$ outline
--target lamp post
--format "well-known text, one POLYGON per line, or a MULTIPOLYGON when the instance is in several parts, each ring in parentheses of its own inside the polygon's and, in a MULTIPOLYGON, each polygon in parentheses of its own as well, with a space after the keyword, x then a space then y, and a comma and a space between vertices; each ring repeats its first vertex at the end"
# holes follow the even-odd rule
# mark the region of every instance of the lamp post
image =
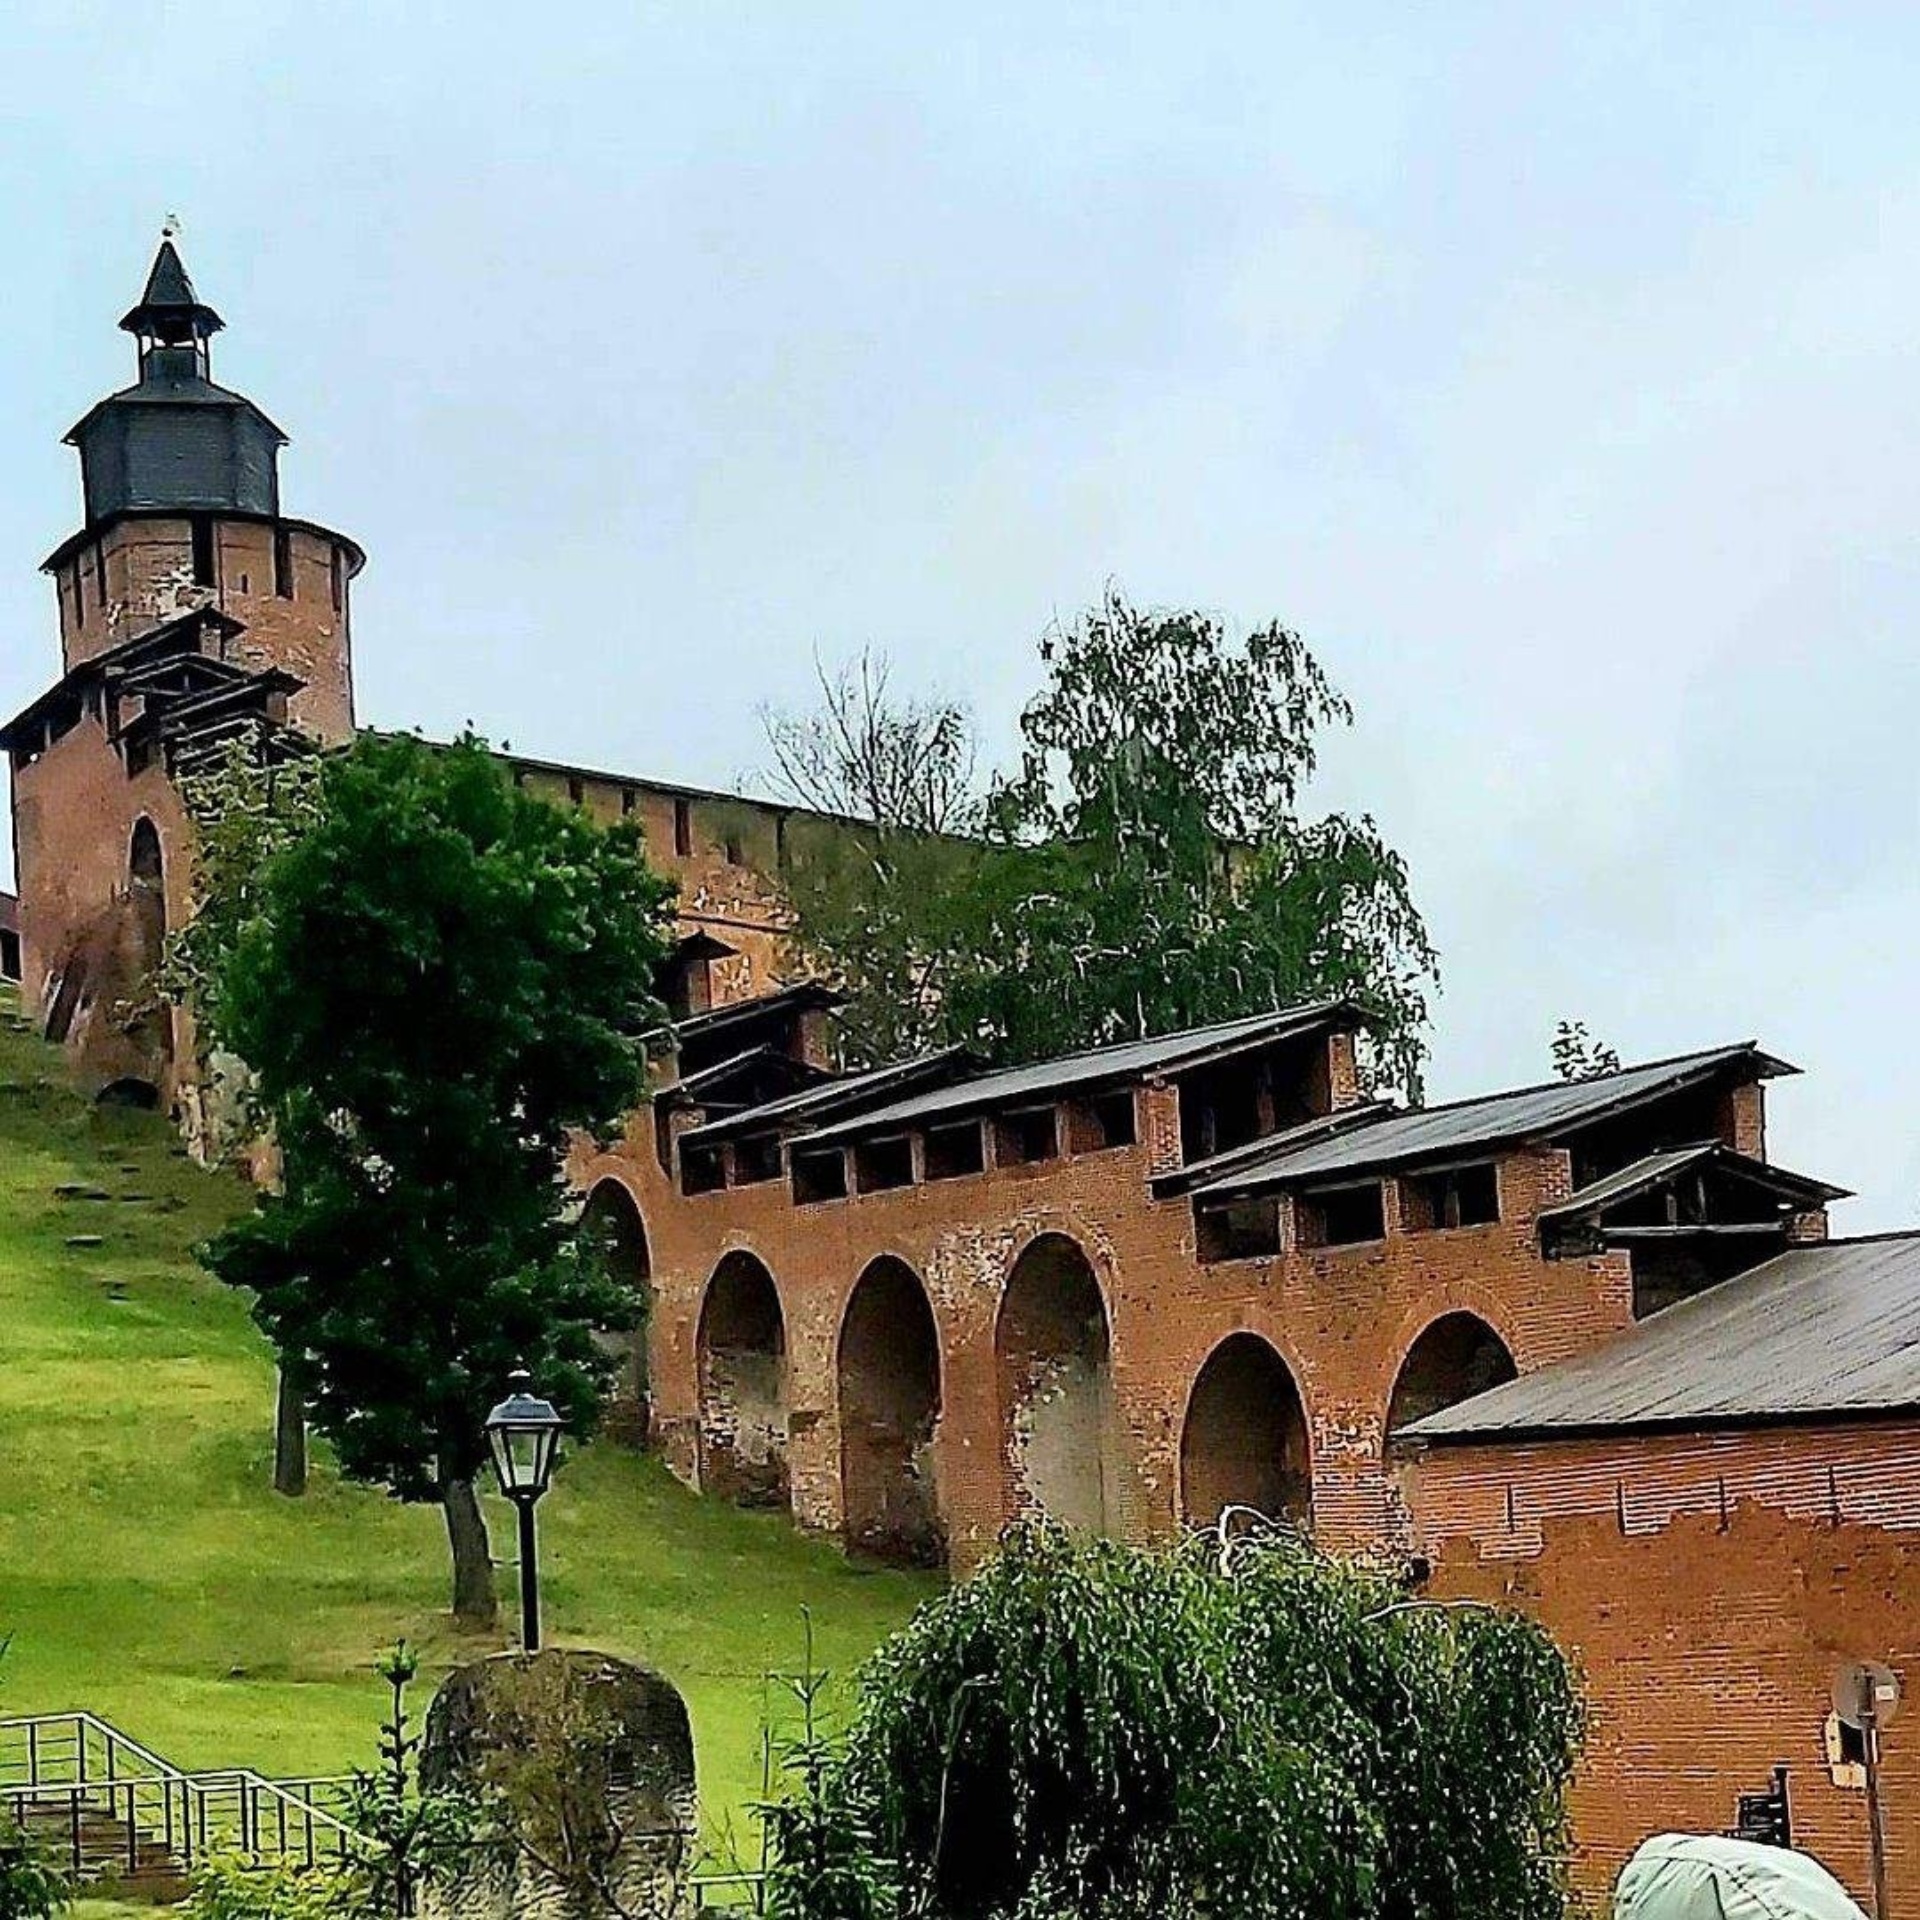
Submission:
POLYGON ((532 1395, 530 1376, 522 1367, 508 1376, 509 1395, 488 1414, 485 1428, 501 1492, 517 1508, 518 1522, 523 1650, 533 1652, 540 1648, 540 1631, 534 1506, 550 1484, 563 1422, 551 1403, 532 1395))

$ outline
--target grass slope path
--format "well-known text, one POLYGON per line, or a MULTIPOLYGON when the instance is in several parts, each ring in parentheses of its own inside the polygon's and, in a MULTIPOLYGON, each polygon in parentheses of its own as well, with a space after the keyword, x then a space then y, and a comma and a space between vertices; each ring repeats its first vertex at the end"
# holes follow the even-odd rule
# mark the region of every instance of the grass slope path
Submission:
MULTIPOLYGON (((370 1761, 382 1691, 370 1670, 375 1653, 403 1634, 423 1649, 429 1675, 501 1643, 455 1635, 446 1608, 447 1562, 440 1516, 340 1482, 321 1458, 305 1499, 280 1499, 269 1488, 272 1364, 241 1299, 203 1275, 190 1248, 247 1201, 241 1185, 193 1166, 159 1116, 91 1109, 63 1082, 56 1052, 13 1026, 11 1001, 0 1001, 0 1628, 14 1638, 0 1674, 0 1711, 90 1708, 186 1766, 249 1765, 273 1774, 332 1772, 370 1761)), ((540 1512, 548 1637, 651 1662, 682 1687, 692 1710, 706 1824, 716 1842, 743 1832, 760 1786, 760 1727, 779 1697, 764 1676, 799 1666, 803 1606, 812 1608, 820 1662, 845 1672, 934 1589, 925 1578, 853 1568, 828 1544, 799 1538, 779 1516, 747 1514, 688 1493, 655 1460, 593 1446, 568 1461, 540 1512)), ((512 1550, 508 1514, 490 1511, 496 1553, 512 1550)))

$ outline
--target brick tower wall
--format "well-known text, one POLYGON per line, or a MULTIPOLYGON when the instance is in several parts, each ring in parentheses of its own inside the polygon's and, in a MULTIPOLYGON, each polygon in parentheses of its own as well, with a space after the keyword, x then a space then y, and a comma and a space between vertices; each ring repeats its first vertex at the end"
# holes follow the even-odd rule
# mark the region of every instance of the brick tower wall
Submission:
POLYGON ((141 515, 116 520, 96 538, 71 545, 54 568, 64 671, 194 607, 215 606, 246 626, 235 645, 237 662, 255 668, 279 666, 305 683, 289 704, 292 722, 328 743, 346 739, 354 729, 349 579, 358 562, 357 550, 342 538, 304 523, 211 516, 213 582, 197 584, 192 519, 141 515), (277 543, 287 564, 276 564, 277 543))

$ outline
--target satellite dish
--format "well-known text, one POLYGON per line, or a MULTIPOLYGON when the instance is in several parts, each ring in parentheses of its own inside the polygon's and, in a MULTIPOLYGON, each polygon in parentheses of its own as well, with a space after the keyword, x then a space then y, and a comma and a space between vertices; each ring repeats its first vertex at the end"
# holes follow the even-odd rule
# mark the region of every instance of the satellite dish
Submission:
POLYGON ((1835 1713, 1846 1726, 1862 1731, 1869 1721, 1882 1730, 1894 1720, 1902 1695, 1898 1678, 1888 1666, 1876 1661, 1856 1661, 1843 1664, 1834 1672, 1831 1697, 1835 1713))

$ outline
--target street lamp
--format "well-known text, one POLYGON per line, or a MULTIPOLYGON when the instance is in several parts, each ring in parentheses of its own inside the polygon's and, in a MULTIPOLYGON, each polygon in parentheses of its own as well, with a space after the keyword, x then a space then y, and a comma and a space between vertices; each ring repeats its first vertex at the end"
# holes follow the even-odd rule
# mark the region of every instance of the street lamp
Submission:
POLYGON ((485 1427, 501 1494, 516 1505, 518 1516, 523 1650, 538 1651, 540 1634, 534 1507, 550 1483, 563 1423, 552 1404, 531 1394, 531 1377, 522 1367, 508 1377, 509 1394, 487 1417, 485 1427))

